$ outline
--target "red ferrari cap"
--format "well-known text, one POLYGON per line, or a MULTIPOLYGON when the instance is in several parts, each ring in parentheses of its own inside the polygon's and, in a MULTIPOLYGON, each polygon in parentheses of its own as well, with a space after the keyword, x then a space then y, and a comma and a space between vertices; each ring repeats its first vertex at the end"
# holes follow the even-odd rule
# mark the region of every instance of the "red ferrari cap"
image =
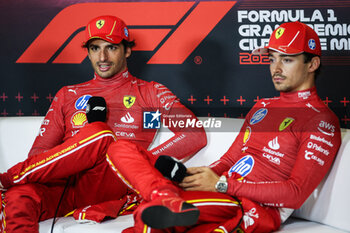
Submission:
POLYGON ((283 54, 294 55, 299 54, 305 52, 321 56, 321 50, 320 41, 318 36, 314 30, 310 27, 303 23, 297 21, 293 22, 284 23, 274 30, 270 38, 268 45, 264 47, 255 49, 251 52, 254 54, 258 54, 267 53, 269 49, 279 52, 283 54))
POLYGON ((101 39, 107 41, 111 43, 116 44, 120 43, 123 39, 129 42, 129 33, 128 29, 126 25, 122 20, 114 16, 107 15, 103 16, 100 16, 93 19, 87 24, 85 31, 85 40, 83 43, 84 47, 90 39, 101 39))

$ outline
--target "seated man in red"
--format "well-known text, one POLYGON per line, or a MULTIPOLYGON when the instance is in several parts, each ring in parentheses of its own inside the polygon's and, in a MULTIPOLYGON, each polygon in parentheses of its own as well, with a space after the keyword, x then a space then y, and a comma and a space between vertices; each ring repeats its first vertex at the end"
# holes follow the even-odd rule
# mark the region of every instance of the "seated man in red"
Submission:
MULTIPOLYGON (((8 190, 3 193, 4 215, 1 214, 3 230, 8 233, 17 232, 38 232, 39 226, 38 222, 54 217, 57 210, 57 216, 63 216, 76 209, 74 216, 80 222, 92 221, 99 222, 106 217, 117 217, 120 207, 128 208, 127 201, 133 201, 134 193, 118 178, 106 159, 106 152, 110 144, 118 139, 126 140, 143 148, 148 149, 156 135, 157 128, 143 129, 143 113, 147 111, 157 116, 161 114, 185 116, 188 120, 197 120, 193 113, 180 103, 179 99, 166 87, 160 83, 144 81, 133 76, 127 68, 127 60, 130 56, 134 42, 130 37, 128 28, 122 20, 114 16, 100 16, 91 20, 87 25, 85 31, 86 36, 83 45, 86 49, 94 71, 93 78, 85 83, 63 87, 57 93, 44 120, 38 135, 26 160, 10 168, 6 173, 0 174, 0 191, 8 190), (86 108, 93 96, 100 96, 92 107, 86 108)), ((174 133, 173 137, 149 151, 150 160, 155 160, 162 153, 173 156, 179 159, 185 159, 192 156, 206 144, 206 136, 203 129, 188 130, 175 126, 170 126, 170 130, 174 133)))
POLYGON ((125 141, 119 141, 111 145, 108 152, 111 161, 126 182, 144 197, 145 203, 134 212, 135 223, 134 232, 166 232, 170 231, 183 232, 233 232, 239 228, 244 232, 269 232, 277 230, 284 221, 289 217, 293 210, 299 208, 322 180, 330 168, 339 148, 341 141, 339 122, 336 116, 323 102, 316 93, 315 79, 320 67, 321 48, 318 36, 311 28, 299 21, 281 24, 271 35, 268 46, 253 51, 253 53, 269 53, 271 77, 276 90, 280 92, 280 97, 262 99, 258 101, 248 114, 238 136, 227 152, 217 161, 208 167, 195 167, 186 169, 181 163, 168 157, 160 157, 157 162, 162 161, 156 170, 148 161, 148 152, 142 149, 127 147, 118 147, 118 144, 130 144, 125 141), (180 181, 178 186, 171 181, 174 176, 181 173, 182 177, 177 176, 176 181, 180 181), (171 179, 165 179, 162 174, 166 174, 171 179))

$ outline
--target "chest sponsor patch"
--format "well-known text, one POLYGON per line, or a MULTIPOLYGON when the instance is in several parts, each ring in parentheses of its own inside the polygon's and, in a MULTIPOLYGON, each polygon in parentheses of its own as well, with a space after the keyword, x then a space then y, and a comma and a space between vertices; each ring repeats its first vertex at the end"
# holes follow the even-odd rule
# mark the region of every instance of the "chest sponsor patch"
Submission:
POLYGON ((127 114, 124 115, 121 119, 122 122, 125 123, 133 123, 135 120, 134 119, 128 111, 127 114))
POLYGON ((334 135, 335 130, 335 126, 329 123, 324 121, 320 121, 320 122, 317 128, 320 132, 328 136, 329 136, 333 137, 334 135))
POLYGON ((276 150, 280 149, 280 144, 278 142, 278 136, 276 137, 270 141, 269 140, 268 145, 271 149, 276 150))
POLYGON ((131 96, 124 96, 123 99, 123 103, 126 108, 131 108, 135 102, 136 98, 137 97, 131 96))
POLYGON ((304 100, 309 98, 311 96, 311 92, 309 91, 303 91, 305 92, 300 92, 298 93, 298 97, 304 99, 304 100))
POLYGON ((85 112, 81 111, 76 112, 74 115, 73 115, 71 119, 72 127, 75 128, 80 128, 84 126, 87 122, 87 118, 85 112))
POLYGON ((75 105, 75 107, 77 110, 81 110, 86 108, 88 100, 93 96, 90 95, 85 95, 80 97, 76 100, 75 105))
POLYGON ((250 124, 252 125, 256 124, 260 122, 264 119, 268 112, 269 111, 265 108, 262 108, 260 109, 255 112, 250 120, 250 124))
POLYGON ((244 135, 243 142, 244 144, 247 143, 250 138, 251 132, 251 128, 248 126, 247 125, 244 135))
POLYGON ((254 166, 254 158, 250 155, 246 155, 238 161, 231 167, 228 173, 229 177, 231 177, 232 173, 237 173, 241 176, 244 177, 248 175, 252 170, 254 166))
POLYGON ((279 127, 279 131, 282 131, 286 129, 294 120, 294 119, 290 117, 286 117, 288 118, 285 118, 282 122, 279 127))

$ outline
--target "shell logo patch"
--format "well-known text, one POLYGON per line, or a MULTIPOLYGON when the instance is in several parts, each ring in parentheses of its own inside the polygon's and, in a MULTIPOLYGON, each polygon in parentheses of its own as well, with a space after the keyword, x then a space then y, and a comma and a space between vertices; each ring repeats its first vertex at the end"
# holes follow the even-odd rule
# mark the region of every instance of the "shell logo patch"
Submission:
POLYGON ((102 20, 98 20, 96 23, 96 27, 99 29, 100 29, 104 26, 105 22, 105 20, 101 19, 102 20))
POLYGON ((290 117, 286 117, 288 118, 285 118, 282 122, 279 127, 279 131, 282 131, 286 129, 294 120, 294 119, 290 117))
POLYGON ((275 34, 275 38, 278 39, 282 36, 285 30, 285 28, 278 28, 275 34))
POLYGON ((136 98, 137 97, 131 96, 124 96, 123 99, 123 103, 126 108, 131 108, 135 102, 136 98))
POLYGON ((78 112, 77 112, 72 116, 71 121, 73 128, 80 128, 84 126, 88 122, 87 119, 85 112, 81 111, 80 111, 78 112))

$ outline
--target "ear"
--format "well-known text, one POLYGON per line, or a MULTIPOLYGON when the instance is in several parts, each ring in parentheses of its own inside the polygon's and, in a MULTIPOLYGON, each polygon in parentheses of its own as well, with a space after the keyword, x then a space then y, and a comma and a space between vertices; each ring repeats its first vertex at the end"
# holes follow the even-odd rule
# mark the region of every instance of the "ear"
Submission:
POLYGON ((90 61, 91 61, 90 52, 89 48, 86 48, 87 54, 90 61))
POLYGON ((316 56, 312 58, 310 62, 309 68, 309 72, 313 72, 317 70, 320 65, 320 57, 316 56))
POLYGON ((130 56, 132 52, 131 48, 130 47, 126 47, 125 50, 125 56, 126 58, 130 57, 130 56))

